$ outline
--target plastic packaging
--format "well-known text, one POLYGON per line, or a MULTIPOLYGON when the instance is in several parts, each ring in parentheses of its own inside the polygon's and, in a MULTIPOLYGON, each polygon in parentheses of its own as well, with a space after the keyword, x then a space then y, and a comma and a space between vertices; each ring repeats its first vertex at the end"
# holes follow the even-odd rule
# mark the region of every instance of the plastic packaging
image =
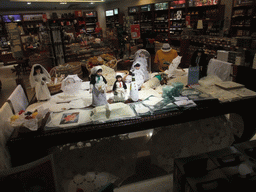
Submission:
POLYGON ((135 112, 138 116, 144 116, 151 115, 152 113, 150 108, 146 106, 141 102, 136 102, 134 103, 130 103, 129 105, 135 112))
POLYGON ((180 96, 182 90, 184 86, 184 84, 180 82, 176 82, 172 83, 172 86, 170 86, 168 85, 163 87, 163 93, 162 97, 165 98, 173 99, 173 97, 177 97, 180 96))
POLYGON ((174 99, 166 98, 159 98, 154 96, 150 96, 142 102, 145 106, 149 107, 152 113, 153 114, 157 114, 171 111, 178 110, 177 105, 176 105, 173 103, 174 99))
POLYGON ((175 89, 175 94, 174 92, 175 95, 173 96, 179 96, 181 93, 183 89, 184 85, 183 83, 179 82, 176 82, 172 83, 172 85, 175 89))

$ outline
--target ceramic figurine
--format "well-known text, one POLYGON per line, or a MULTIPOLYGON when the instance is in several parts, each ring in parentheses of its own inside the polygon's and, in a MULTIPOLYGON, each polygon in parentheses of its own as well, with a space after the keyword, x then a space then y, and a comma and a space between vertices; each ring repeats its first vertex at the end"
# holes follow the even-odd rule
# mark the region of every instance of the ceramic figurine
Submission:
POLYGON ((51 96, 47 85, 51 80, 50 74, 47 71, 43 66, 39 64, 34 64, 36 65, 33 65, 31 70, 30 77, 29 76, 30 83, 32 88, 35 88, 36 97, 38 101, 49 100, 51 96))
POLYGON ((145 81, 145 73, 144 75, 142 68, 141 70, 141 66, 140 63, 136 63, 134 66, 134 70, 133 68, 132 73, 134 74, 136 83, 137 83, 138 88, 139 90, 145 81))
POLYGON ((205 76, 207 76, 207 66, 208 62, 207 61, 207 57, 203 50, 204 49, 199 49, 193 53, 191 60, 190 67, 194 67, 199 66, 199 78, 201 78, 205 76))
POLYGON ((138 85, 135 78, 135 76, 133 73, 132 80, 130 87, 130 96, 131 100, 136 102, 137 101, 139 100, 138 85))
POLYGON ((102 67, 98 66, 96 66, 92 68, 91 72, 90 89, 90 93, 92 93, 92 105, 95 106, 99 106, 108 104, 106 96, 106 92, 105 92, 107 84, 107 83, 106 79, 102 76, 102 67))
POLYGON ((113 86, 114 96, 114 101, 117 102, 121 102, 125 100, 125 94, 127 87, 125 83, 122 79, 122 76, 121 75, 117 75, 116 78, 116 80, 113 86))

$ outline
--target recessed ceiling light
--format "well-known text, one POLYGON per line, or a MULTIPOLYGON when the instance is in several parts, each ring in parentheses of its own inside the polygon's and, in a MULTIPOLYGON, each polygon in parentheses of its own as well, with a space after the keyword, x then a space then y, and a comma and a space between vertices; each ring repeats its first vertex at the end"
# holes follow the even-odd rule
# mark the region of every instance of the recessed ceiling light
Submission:
POLYGON ((28 5, 31 5, 31 2, 27 2, 28 5))
POLYGON ((90 4, 94 4, 92 1, 90 4))

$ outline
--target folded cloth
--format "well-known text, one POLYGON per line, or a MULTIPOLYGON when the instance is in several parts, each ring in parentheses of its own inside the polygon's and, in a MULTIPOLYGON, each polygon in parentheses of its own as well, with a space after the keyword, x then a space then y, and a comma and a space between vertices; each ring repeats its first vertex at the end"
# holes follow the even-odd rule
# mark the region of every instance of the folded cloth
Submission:
POLYGON ((25 94, 25 93, 21 85, 18 85, 12 93, 8 99, 10 101, 14 111, 14 113, 18 113, 21 110, 26 110, 27 107, 29 103, 26 95, 25 94))
POLYGON ((11 168, 11 158, 8 150, 6 146, 6 143, 9 138, 11 135, 14 129, 9 123, 8 120, 13 114, 12 110, 9 104, 6 101, 0 109, 0 170, 7 169, 11 168))
POLYGON ((9 104, 10 103, 5 102, 1 108, 0 109, 0 133, 3 138, 0 138, 0 142, 1 142, 5 145, 7 140, 8 140, 12 133, 14 129, 9 123, 9 121, 8 121, 13 114, 12 110, 9 104))
POLYGON ((207 76, 210 75, 214 75, 218 76, 221 80, 226 81, 231 81, 232 79, 230 75, 232 74, 232 63, 230 63, 222 61, 215 59, 211 59, 209 62, 207 72, 207 76))

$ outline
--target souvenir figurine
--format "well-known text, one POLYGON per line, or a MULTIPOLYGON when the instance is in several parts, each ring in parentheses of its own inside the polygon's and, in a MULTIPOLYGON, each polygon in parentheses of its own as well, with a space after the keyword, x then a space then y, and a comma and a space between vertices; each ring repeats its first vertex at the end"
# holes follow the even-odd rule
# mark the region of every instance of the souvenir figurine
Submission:
POLYGON ((194 67, 199 66, 199 78, 201 78, 205 76, 207 76, 207 67, 208 63, 207 61, 207 57, 203 50, 204 49, 199 49, 193 53, 191 60, 190 67, 194 67))
POLYGON ((102 76, 102 67, 98 66, 94 66, 91 71, 90 88, 90 93, 92 93, 92 105, 95 106, 99 106, 108 104, 105 91, 106 89, 107 83, 106 79, 102 76))
POLYGON ((135 69, 131 70, 135 77, 135 80, 136 82, 139 90, 145 81, 145 76, 141 68, 141 67, 140 63, 136 63, 134 66, 134 68, 135 69))
POLYGON ((124 101, 125 99, 125 92, 127 88, 126 84, 125 83, 122 79, 122 76, 121 75, 117 75, 116 78, 116 80, 113 87, 114 95, 114 101, 119 102, 124 101))
POLYGON ((36 97, 38 101, 49 100, 51 96, 47 85, 51 80, 51 76, 50 75, 44 67, 39 64, 34 64, 36 65, 33 65, 31 70, 30 77, 29 76, 30 83, 32 88, 35 88, 36 97))
POLYGON ((135 102, 139 100, 138 86, 136 80, 135 81, 135 76, 136 75, 132 74, 132 81, 130 87, 130 99, 135 102))

